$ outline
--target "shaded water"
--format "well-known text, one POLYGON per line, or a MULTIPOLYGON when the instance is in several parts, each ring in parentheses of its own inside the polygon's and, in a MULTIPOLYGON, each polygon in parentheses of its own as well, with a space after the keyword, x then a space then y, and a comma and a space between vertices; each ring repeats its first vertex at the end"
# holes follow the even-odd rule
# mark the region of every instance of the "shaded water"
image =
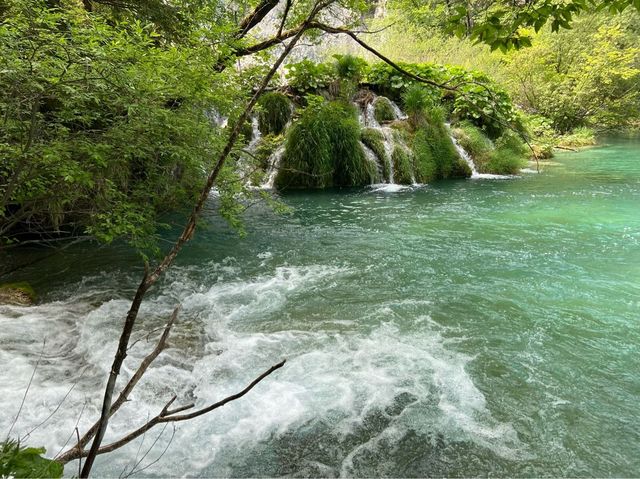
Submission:
MULTIPOLYGON (((178 301, 184 306, 171 344, 127 407, 112 420, 111 439, 158 411, 173 393, 203 405, 236 391, 283 357, 289 362, 243 399, 176 429, 167 454, 139 475, 252 476, 296 475, 393 476, 637 476, 640 471, 640 416, 637 405, 640 389, 640 144, 620 141, 610 146, 561 156, 541 173, 508 180, 452 181, 394 192, 366 190, 292 194, 283 198, 295 211, 282 218, 258 207, 249 212, 247 238, 240 239, 217 219, 188 246, 179 262, 144 306, 137 338, 159 326, 178 301)), ((99 400, 96 393, 108 370, 118 328, 140 274, 138 260, 124 249, 79 247, 35 264, 21 273, 42 293, 40 305, 30 308, 0 306, 0 378, 4 404, 0 410, 0 434, 6 434, 41 350, 42 359, 15 431, 23 435, 46 418, 75 383, 61 410, 28 439, 56 454, 79 421, 81 428, 96 417, 99 400)), ((98 475, 116 475, 139 460, 160 430, 97 463, 98 475)), ((173 434, 169 427, 140 465, 156 460, 173 434)), ((132 348, 128 370, 152 345, 142 340, 132 348)))

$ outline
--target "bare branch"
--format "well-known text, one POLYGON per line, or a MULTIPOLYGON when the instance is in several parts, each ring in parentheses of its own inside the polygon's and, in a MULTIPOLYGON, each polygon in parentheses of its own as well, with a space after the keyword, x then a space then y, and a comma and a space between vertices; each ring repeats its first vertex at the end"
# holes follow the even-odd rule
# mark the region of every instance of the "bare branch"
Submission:
MULTIPOLYGON (((174 410, 169 410, 170 405, 175 401, 176 397, 174 396, 167 402, 158 415, 149 420, 142 426, 110 444, 102 447, 98 450, 97 454, 104 454, 114 451, 136 439, 157 425, 163 423, 172 423, 186 421, 206 414, 244 396, 259 383, 275 371, 285 365, 286 359, 270 368, 255 379, 251 383, 238 393, 229 396, 215 403, 188 414, 180 415, 176 415, 177 413, 194 406, 192 405, 177 408, 174 410)), ((85 450, 80 452, 76 449, 72 449, 56 460, 63 464, 81 457, 87 457, 91 452, 85 450)))
POLYGON ((253 28, 264 19, 264 17, 276 7, 280 0, 262 0, 251 13, 242 19, 239 25, 239 30, 235 38, 242 38, 253 28))
MULTIPOLYGON (((135 372, 112 405, 110 412, 109 417, 113 416, 122 405, 128 400, 128 396, 148 369, 151 364, 164 349, 171 329, 177 317, 180 308, 178 305, 174 310, 169 320, 165 326, 162 334, 152 352, 147 355, 140 364, 135 372)), ((77 444, 58 458, 59 461, 64 462, 67 455, 79 448, 84 448, 95 435, 98 430, 99 424, 98 420, 82 437, 77 444)))

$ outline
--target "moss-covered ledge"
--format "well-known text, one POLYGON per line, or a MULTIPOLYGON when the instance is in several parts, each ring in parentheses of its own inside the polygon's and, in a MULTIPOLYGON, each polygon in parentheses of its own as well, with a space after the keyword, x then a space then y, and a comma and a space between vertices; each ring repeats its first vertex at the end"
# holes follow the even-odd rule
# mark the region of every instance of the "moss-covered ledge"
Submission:
POLYGON ((0 304, 4 304, 24 306, 28 306, 34 304, 36 300, 36 294, 32 287, 27 282, 21 282, 17 283, 8 283, 0 284, 0 304))

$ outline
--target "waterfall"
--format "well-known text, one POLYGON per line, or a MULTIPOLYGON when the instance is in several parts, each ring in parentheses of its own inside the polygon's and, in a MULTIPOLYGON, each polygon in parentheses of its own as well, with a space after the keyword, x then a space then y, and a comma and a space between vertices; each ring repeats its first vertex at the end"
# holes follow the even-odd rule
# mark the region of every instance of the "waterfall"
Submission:
POLYGON ((269 169, 267 173, 267 178, 265 182, 261 187, 264 189, 273 189, 275 185, 275 180, 277 176, 279 169, 285 151, 285 147, 286 146, 282 145, 273 153, 269 159, 269 169))
POLYGON ((475 178, 479 177, 480 173, 478 172, 476 167, 471 157, 466 151, 459 143, 457 139, 450 132, 450 137, 453 144, 461 158, 466 162, 470 169, 472 173, 470 178, 475 178))
POLYGON ((445 123, 450 132, 450 138, 453 144, 461 158, 466 162, 470 169, 472 173, 470 179, 506 179, 513 178, 513 175, 507 175, 491 174, 479 173, 473 160, 473 159, 465 149, 460 145, 458 141, 451 132, 450 123, 445 123))
POLYGON ((395 142, 393 136, 393 129, 387 126, 383 126, 375 119, 375 100, 368 103, 365 108, 364 119, 364 126, 378 131, 382 134, 384 139, 383 143, 385 151, 387 157, 389 176, 388 182, 391 184, 395 184, 394 177, 393 153, 395 146, 395 142))
POLYGON ((378 159, 376 154, 365 144, 360 140, 360 145, 364 152, 366 158, 369 162, 373 163, 376 169, 377 174, 376 181, 382 179, 383 175, 383 170, 381 165, 378 159))
POLYGON ((257 145, 262 138, 262 134, 259 128, 259 124, 258 117, 254 116, 251 121, 252 129, 252 137, 247 147, 247 149, 251 152, 255 151, 257 145))
POLYGON ((228 122, 228 118, 217 111, 212 109, 206 112, 206 115, 213 125, 217 126, 219 128, 225 128, 228 122))

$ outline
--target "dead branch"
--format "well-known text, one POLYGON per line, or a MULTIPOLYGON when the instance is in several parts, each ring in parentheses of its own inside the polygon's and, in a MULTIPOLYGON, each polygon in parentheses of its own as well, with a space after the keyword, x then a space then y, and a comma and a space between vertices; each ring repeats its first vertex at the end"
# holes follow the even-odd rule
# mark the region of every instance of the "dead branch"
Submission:
MULTIPOLYGON (((229 396, 217 402, 187 414, 178 415, 178 413, 191 409, 196 405, 190 404, 173 409, 169 409, 176 399, 175 395, 167 402, 158 415, 149 420, 142 426, 110 444, 102 447, 98 450, 97 454, 103 454, 111 452, 125 445, 139 437, 157 425, 163 423, 172 423, 186 421, 206 414, 244 396, 259 383, 275 371, 284 366, 286 359, 270 368, 255 379, 247 386, 239 392, 229 396)), ((56 460, 64 464, 70 461, 83 457, 87 457, 90 452, 85 450, 79 452, 78 448, 72 448, 56 460)))
MULTIPOLYGON (((136 385, 146 372, 150 365, 165 348, 170 331, 177 317, 180 308, 178 305, 174 310, 169 320, 165 326, 162 334, 152 352, 147 355, 140 364, 138 368, 127 384, 123 389, 111 407, 109 417, 113 416, 117 411, 127 400, 129 395, 136 385)), ((56 459, 61 462, 67 462, 66 457, 69 453, 75 450, 84 448, 95 435, 99 427, 99 420, 79 439, 77 444, 56 459)))

